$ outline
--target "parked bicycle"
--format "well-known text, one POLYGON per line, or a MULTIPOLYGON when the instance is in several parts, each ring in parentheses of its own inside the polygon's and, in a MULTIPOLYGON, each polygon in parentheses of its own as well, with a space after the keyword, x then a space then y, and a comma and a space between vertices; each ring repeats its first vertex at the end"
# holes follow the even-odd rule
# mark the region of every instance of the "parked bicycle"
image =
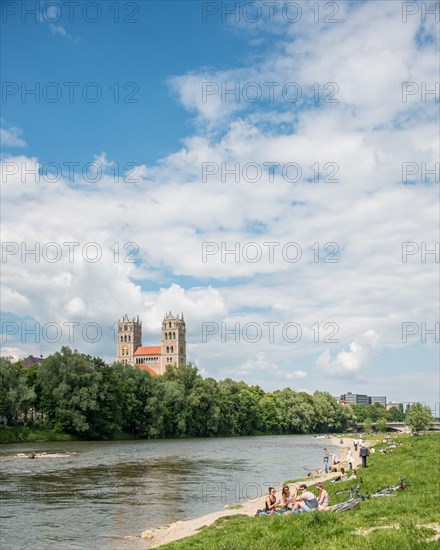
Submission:
POLYGON ((355 485, 357 486, 347 487, 339 490, 335 492, 335 495, 340 494, 349 493, 349 498, 352 499, 357 497, 359 493, 360 489, 360 485, 355 485))
POLYGON ((343 502, 332 506, 327 509, 328 511, 337 513, 346 511, 351 509, 360 504, 361 500, 362 499, 350 499, 349 501, 343 502))
POLYGON ((400 489, 404 489, 407 487, 407 483, 403 477, 400 477, 400 483, 396 485, 380 488, 372 495, 371 494, 372 497, 389 496, 396 496, 392 494, 400 489))

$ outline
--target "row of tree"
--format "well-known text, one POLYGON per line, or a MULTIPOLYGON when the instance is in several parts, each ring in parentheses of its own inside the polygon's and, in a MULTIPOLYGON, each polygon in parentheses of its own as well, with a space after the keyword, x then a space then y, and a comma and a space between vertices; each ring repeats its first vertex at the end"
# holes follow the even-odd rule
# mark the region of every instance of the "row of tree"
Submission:
POLYGON ((163 376, 155 377, 135 366, 116 363, 109 365, 99 358, 88 356, 63 347, 60 352, 46 358, 41 364, 24 369, 20 362, 12 363, 4 359, 0 359, 0 415, 6 418, 9 424, 43 422, 48 427, 83 438, 110 439, 125 433, 134 437, 145 438, 273 434, 342 432, 355 427, 358 420, 352 407, 341 404, 328 393, 318 391, 311 395, 305 392, 296 392, 288 388, 267 393, 258 386, 252 386, 229 379, 218 381, 212 378, 203 378, 193 364, 177 367, 169 367, 163 376))

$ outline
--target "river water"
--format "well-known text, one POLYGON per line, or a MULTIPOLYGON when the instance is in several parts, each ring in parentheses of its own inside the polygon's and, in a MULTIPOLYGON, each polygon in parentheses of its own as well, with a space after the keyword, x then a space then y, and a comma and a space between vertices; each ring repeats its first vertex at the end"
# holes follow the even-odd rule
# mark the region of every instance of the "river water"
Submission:
POLYGON ((225 504, 231 505, 266 494, 268 485, 279 486, 285 480, 304 476, 322 465, 322 450, 325 445, 332 451, 329 440, 307 436, 280 436, 103 442, 75 442, 4 445, 0 447, 1 548, 11 550, 26 548, 46 549, 119 550, 145 548, 144 541, 123 538, 132 535, 137 535, 146 529, 202 515, 223 509, 225 504), (76 456, 43 457, 35 459, 17 458, 17 453, 28 453, 34 451, 50 453, 77 452, 76 456))

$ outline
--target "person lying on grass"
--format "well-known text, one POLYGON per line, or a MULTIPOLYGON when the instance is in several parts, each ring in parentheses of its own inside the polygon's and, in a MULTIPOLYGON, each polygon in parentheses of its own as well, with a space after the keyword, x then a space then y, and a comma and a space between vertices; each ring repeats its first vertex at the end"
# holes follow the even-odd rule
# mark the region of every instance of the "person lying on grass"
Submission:
POLYGON ((348 478, 344 467, 341 467, 340 475, 333 479, 332 482, 335 482, 342 481, 340 482, 347 481, 348 478))
POLYGON ((307 486, 305 484, 301 484, 299 488, 301 493, 301 495, 295 499, 294 498, 293 513, 311 512, 310 511, 318 508, 318 501, 316 497, 312 492, 307 490, 307 486))

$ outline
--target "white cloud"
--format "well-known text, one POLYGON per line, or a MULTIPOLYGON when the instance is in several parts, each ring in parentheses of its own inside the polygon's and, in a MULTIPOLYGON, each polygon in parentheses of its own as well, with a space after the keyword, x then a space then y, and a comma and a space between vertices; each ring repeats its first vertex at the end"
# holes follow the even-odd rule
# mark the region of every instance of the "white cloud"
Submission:
MULTIPOLYGON (((196 131, 185 139, 181 149, 150 166, 139 166, 137 183, 122 184, 114 182, 113 163, 103 151, 94 157, 104 173, 96 184, 77 178, 73 186, 66 175, 57 183, 24 175, 24 170, 41 170, 40 159, 26 155, 3 158, 2 195, 5 204, 3 240, 18 244, 80 242, 74 262, 70 262, 65 249, 59 262, 35 261, 17 251, 3 265, 7 311, 44 322, 96 321, 106 332, 97 344, 78 342, 76 347, 112 359, 115 347, 110 325, 124 314, 142 316, 145 342, 157 342, 164 313, 185 313, 189 333, 188 354, 206 373, 220 377, 227 375, 278 387, 287 380, 306 378, 309 392, 322 383, 322 369, 354 383, 369 368, 379 350, 406 353, 401 338, 402 321, 426 322, 430 327, 437 320, 438 266, 430 256, 425 263, 418 254, 402 263, 402 242, 434 244, 438 239, 438 191, 433 180, 402 185, 402 163, 412 162, 432 167, 438 156, 438 135, 433 100, 416 104, 417 97, 401 102, 402 81, 435 82, 436 42, 420 45, 415 38, 422 25, 414 17, 405 26, 401 21, 401 6, 396 2, 370 3, 341 3, 340 24, 309 28, 305 25, 279 27, 269 38, 278 41, 260 53, 259 63, 249 57, 240 69, 202 69, 172 78, 171 86, 183 106, 197 119, 196 131), (263 82, 297 82, 308 95, 310 84, 338 83, 338 104, 289 104, 281 98, 273 102, 221 102, 221 82, 252 82, 263 82), (271 343, 266 336, 256 344, 200 340, 202 322, 236 322, 298 323, 302 329, 301 340, 294 344, 280 338, 271 343), (270 183, 264 162, 296 163, 303 173, 295 184, 284 179, 279 171, 270 183), (96 241, 102 249, 102 259, 96 263, 87 262, 82 253, 84 243, 96 241), (284 243, 297 242, 303 252, 299 261, 291 264, 281 253, 284 243), (247 261, 242 252, 248 242, 257 242, 264 254, 259 262, 247 261), (263 169, 260 181, 248 181, 241 170, 248 163, 256 163, 263 169), (141 264, 124 262, 129 251, 123 246, 131 241, 138 245, 141 264), (330 251, 323 246, 331 241, 339 245, 338 263, 323 263, 330 251), (236 242, 241 246, 238 262, 230 255, 222 262, 221 243, 230 249, 236 242), (202 243, 217 242, 220 251, 202 262, 202 243), (218 82, 220 92, 202 99, 202 82, 218 82), (219 172, 202 182, 202 163, 217 163, 219 172), (230 169, 239 163, 239 182, 229 176, 222 182, 221 164, 230 169), (324 167, 329 163, 337 166, 336 183, 322 180, 332 172, 324 167), (273 261, 269 261, 267 242, 279 242, 273 261), (326 342, 332 331, 326 324, 337 325, 335 344, 326 342), (312 166, 319 167, 320 181, 314 183, 312 166)), ((23 343, 23 351, 35 354, 34 341, 23 343)), ((415 392, 429 391, 421 380, 415 392)), ((59 348, 57 342, 44 352, 59 348)))
POLYGON ((65 29, 62 25, 56 25, 51 23, 50 22, 49 27, 53 34, 58 34, 64 37, 68 36, 67 35, 67 33, 65 29))
POLYGON ((65 309, 69 316, 73 317, 74 318, 80 316, 82 316, 86 314, 86 306, 83 300, 79 297, 75 297, 66 304, 65 309))
POLYGON ((0 128, 0 141, 3 146, 10 147, 20 147, 18 148, 26 147, 26 141, 20 137, 22 135, 22 131, 20 128, 12 127, 8 129, 0 128))
POLYGON ((379 350, 380 337, 372 328, 351 343, 350 342, 349 351, 341 350, 334 359, 331 359, 331 355, 328 349, 318 357, 316 364, 319 368, 325 371, 328 376, 339 375, 346 375, 357 374, 363 369, 369 367, 377 354, 379 350))
POLYGON ((260 377, 262 374, 267 375, 279 381, 284 380, 293 380, 307 378, 307 372, 300 370, 294 370, 286 371, 280 369, 279 365, 272 361, 267 357, 265 352, 257 352, 253 359, 249 359, 242 365, 240 365, 237 371, 241 376, 252 377, 260 377))

